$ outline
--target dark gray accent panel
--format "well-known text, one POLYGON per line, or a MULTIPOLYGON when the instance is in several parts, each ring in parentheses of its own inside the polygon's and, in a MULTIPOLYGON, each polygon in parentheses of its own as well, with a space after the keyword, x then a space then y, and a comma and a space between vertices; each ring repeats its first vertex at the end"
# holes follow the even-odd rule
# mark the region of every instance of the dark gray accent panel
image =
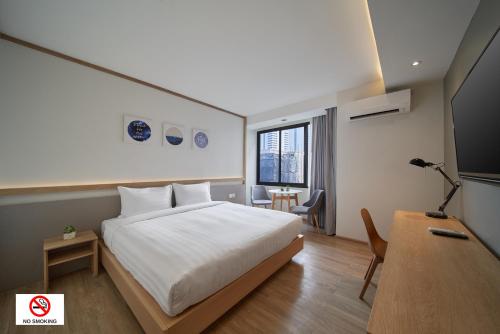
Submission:
POLYGON ((0 269, 2 273, 0 280, 0 290, 21 286, 42 279, 43 255, 42 249, 43 239, 62 233, 64 225, 70 224, 81 230, 91 229, 100 234, 100 221, 119 215, 120 209, 120 201, 118 196, 91 198, 13 205, 0 207, 0 252, 2 256, 0 260, 0 269))
MULTIPOLYGON (((41 280, 43 271, 43 253, 42 249, 43 239, 51 237, 62 233, 64 226, 68 224, 74 225, 78 230, 93 229, 100 237, 100 225, 103 220, 115 217, 120 214, 120 200, 118 195, 113 196, 97 197, 46 202, 0 206, 0 268, 0 291, 20 286, 41 280)), ((229 193, 233 193, 237 196, 231 201, 245 204, 245 186, 240 184, 232 185, 211 185, 212 200, 228 200, 229 193)), ((88 259, 82 260, 54 267, 49 274, 53 276, 57 276, 73 270, 82 268, 88 264, 88 259)))
POLYGON ((246 199, 245 198, 245 185, 241 184, 236 185, 211 185, 211 194, 212 200, 229 201, 241 204, 245 204, 246 199), (232 199, 228 197, 230 193, 234 193, 236 197, 232 199))
MULTIPOLYGON (((451 99, 457 91, 468 73, 492 37, 500 26, 500 0, 481 0, 452 62, 444 80, 445 106, 445 154, 446 172, 454 179, 458 179, 458 172, 451 109, 451 99)), ((453 214, 462 220, 490 249, 496 256, 500 256, 500 185, 463 179, 463 185, 448 206, 448 214, 453 214)), ((445 184, 445 194, 450 188, 445 184)))

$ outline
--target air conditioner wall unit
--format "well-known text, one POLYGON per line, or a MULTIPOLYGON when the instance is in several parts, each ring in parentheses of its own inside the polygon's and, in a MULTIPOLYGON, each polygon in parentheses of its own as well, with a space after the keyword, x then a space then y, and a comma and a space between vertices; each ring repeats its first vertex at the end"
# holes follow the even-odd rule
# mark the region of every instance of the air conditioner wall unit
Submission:
POLYGON ((351 102, 346 105, 347 113, 349 120, 352 121, 398 114, 406 113, 410 112, 411 98, 411 90, 409 89, 399 91, 377 96, 375 96, 351 102))

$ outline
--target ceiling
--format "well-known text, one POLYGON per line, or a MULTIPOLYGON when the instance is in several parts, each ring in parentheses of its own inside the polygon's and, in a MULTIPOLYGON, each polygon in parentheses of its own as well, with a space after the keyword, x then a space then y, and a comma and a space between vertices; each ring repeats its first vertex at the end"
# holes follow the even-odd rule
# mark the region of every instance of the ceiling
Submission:
POLYGON ((370 14, 377 45, 384 81, 387 89, 402 88, 418 82, 440 79, 444 77, 450 65, 480 0, 368 0, 370 14), (423 61, 417 68, 411 66, 412 61, 423 61))
POLYGON ((365 0, 325 0, 303 1, 299 0, 251 1, 219 0, 206 1, 192 0, 85 0, 0 0, 0 30, 7 34, 140 79, 178 92, 242 115, 250 115, 360 85, 380 78, 380 67, 365 0))

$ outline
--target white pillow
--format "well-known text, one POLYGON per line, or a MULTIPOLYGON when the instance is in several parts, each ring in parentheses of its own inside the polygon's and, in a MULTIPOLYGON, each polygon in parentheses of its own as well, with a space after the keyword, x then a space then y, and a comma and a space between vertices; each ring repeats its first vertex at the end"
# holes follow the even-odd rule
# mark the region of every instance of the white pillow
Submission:
POLYGON ((158 210, 167 209, 172 207, 172 186, 170 185, 164 187, 142 188, 128 188, 119 186, 118 189, 121 200, 121 216, 130 216, 151 211, 158 210))
POLYGON ((182 184, 173 184, 176 206, 182 206, 191 204, 202 203, 211 201, 210 189, 210 185, 209 181, 204 183, 184 185, 182 184))

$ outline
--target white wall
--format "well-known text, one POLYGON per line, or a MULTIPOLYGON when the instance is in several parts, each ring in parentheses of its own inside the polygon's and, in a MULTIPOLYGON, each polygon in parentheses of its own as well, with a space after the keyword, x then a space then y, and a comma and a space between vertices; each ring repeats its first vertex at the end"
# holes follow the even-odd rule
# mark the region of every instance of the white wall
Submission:
POLYGON ((247 137, 246 144, 246 175, 245 179, 246 187, 246 201, 247 205, 251 205, 251 186, 256 184, 256 173, 257 169, 256 167, 257 145, 257 130, 247 128, 247 132, 246 133, 247 137))
POLYGON ((368 208, 382 237, 387 238, 392 221, 394 210, 398 209, 419 211, 436 210, 443 198, 443 177, 430 169, 422 169, 408 164, 409 160, 416 157, 435 162, 443 162, 443 86, 441 80, 412 88, 412 111, 406 114, 354 121, 349 121, 346 116, 349 101, 376 94, 383 93, 383 87, 370 86, 339 93, 337 137, 337 235, 360 240, 367 240, 366 231, 360 215, 360 209, 364 207, 368 208))
POLYGON ((274 109, 248 116, 247 125, 256 125, 261 128, 271 126, 274 121, 274 124, 279 124, 281 118, 288 118, 290 122, 325 114, 324 110, 337 105, 337 92, 332 92, 318 97, 287 105, 274 109))
POLYGON ((229 177, 241 177, 243 173, 243 119, 202 105, 48 55, 1 40, 0 47, 0 187, 47 185, 69 183, 86 183, 128 180, 146 180, 178 178, 229 177), (150 145, 130 144, 123 143, 123 114, 143 116, 153 120, 153 132, 150 145), (183 149, 169 149, 161 145, 161 125, 163 121, 185 125, 187 142, 183 149), (209 148, 205 150, 192 150, 191 135, 192 127, 209 130, 209 148))

